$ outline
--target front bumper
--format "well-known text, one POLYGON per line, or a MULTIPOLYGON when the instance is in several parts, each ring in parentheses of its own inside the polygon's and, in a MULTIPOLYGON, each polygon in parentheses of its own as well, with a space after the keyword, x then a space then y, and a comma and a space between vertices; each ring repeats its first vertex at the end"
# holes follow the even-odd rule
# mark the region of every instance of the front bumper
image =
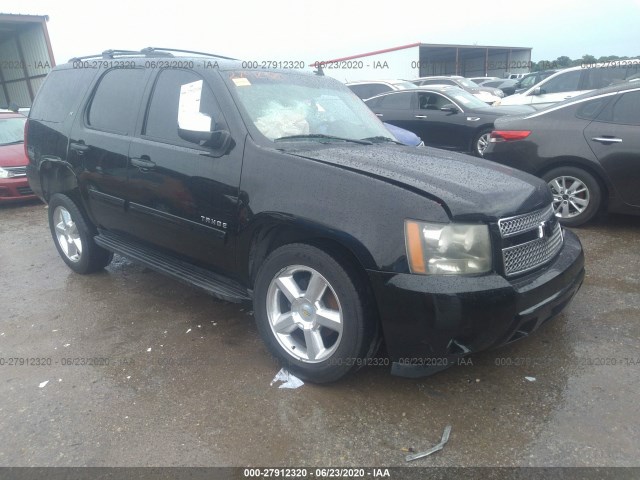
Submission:
POLYGON ((426 376, 453 365, 465 355, 510 343, 526 336, 562 311, 571 300, 580 287, 584 278, 584 256, 579 239, 571 231, 565 231, 564 245, 555 259, 535 272, 510 280, 496 274, 471 277, 453 276, 427 276, 367 271, 375 294, 386 345, 392 362, 392 374, 411 377, 426 376))
POLYGON ((27 200, 36 198, 36 196, 30 187, 26 176, 11 178, 4 178, 0 179, 0 203, 22 200, 27 200))

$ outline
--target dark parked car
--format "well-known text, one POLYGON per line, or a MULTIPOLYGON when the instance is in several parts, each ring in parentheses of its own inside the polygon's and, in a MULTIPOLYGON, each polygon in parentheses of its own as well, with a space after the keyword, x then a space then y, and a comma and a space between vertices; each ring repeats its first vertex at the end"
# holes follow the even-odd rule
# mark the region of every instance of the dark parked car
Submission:
POLYGON ((413 83, 402 80, 381 80, 377 81, 360 81, 347 83, 346 86, 350 89, 360 98, 364 100, 380 94, 385 93, 390 91, 412 89, 418 88, 413 83))
POLYGON ((28 163, 24 147, 24 126, 27 118, 21 114, 6 111, 0 113, 0 204, 36 198, 28 183, 26 175, 26 167, 28 163))
POLYGON ((614 212, 640 214, 640 84, 633 82, 610 87, 572 98, 529 116, 497 119, 485 156, 490 159, 539 176, 547 182, 554 196, 554 210, 562 223, 568 226, 577 226, 589 221, 602 207, 614 212))
POLYGON ((504 96, 504 94, 501 90, 494 88, 482 87, 470 80, 460 76, 432 76, 428 77, 422 77, 411 81, 419 87, 441 86, 446 85, 451 86, 455 86, 468 92, 487 104, 492 104, 504 96))
POLYGON ((528 106, 506 107, 491 107, 465 91, 456 87, 443 86, 404 91, 392 92, 374 97, 364 101, 381 120, 413 132, 421 138, 426 145, 472 153, 481 157, 488 143, 490 133, 493 129, 495 119, 502 115, 530 113, 536 110, 528 106))
POLYGON ((553 74, 559 71, 558 69, 548 69, 550 70, 539 71, 530 73, 518 80, 516 86, 515 93, 520 93, 525 91, 532 87, 553 74))
POLYGON ((488 80, 481 83, 480 85, 484 87, 495 88, 500 89, 504 94, 504 96, 508 96, 514 94, 519 83, 519 80, 511 79, 499 79, 495 80, 488 80))
MULTIPOLYGON (((334 381, 360 365, 389 364, 393 373, 409 376, 425 375, 453 365, 464 355, 521 339, 560 312, 576 293, 584 276, 582 247, 576 235, 562 230, 551 210, 552 195, 544 182, 528 174, 466 156, 434 149, 399 146, 378 119, 340 81, 309 73, 242 69, 242 62, 213 56, 171 58, 172 50, 145 49, 141 54, 110 52, 55 67, 41 86, 29 117, 27 130, 28 176, 35 192, 48 202, 49 227, 62 260, 76 273, 87 274, 109 265, 113 251, 230 301, 253 303, 257 328, 270 351, 295 375, 314 382, 334 381), (390 358, 369 360, 383 340, 390 358), (78 68, 94 60, 100 68, 78 68)), ((87 293, 79 282, 75 295, 96 294, 94 286, 87 293)))

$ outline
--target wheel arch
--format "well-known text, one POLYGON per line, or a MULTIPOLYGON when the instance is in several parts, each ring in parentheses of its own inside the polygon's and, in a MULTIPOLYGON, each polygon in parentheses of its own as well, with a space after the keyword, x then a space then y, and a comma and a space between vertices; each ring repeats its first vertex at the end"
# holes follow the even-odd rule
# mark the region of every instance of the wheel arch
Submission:
POLYGON ((40 166, 40 178, 43 198, 48 202, 52 195, 59 193, 64 194, 78 200, 79 192, 79 184, 78 179, 70 164, 59 160, 44 160, 40 166))
POLYGON ((366 269, 375 267, 375 263, 371 254, 363 244, 353 237, 343 232, 332 230, 318 224, 300 219, 296 220, 290 219, 285 220, 268 215, 259 220, 252 230, 244 252, 240 250, 238 258, 247 258, 246 264, 241 266, 252 289, 260 267, 271 252, 287 244, 300 243, 311 245, 316 247, 335 257, 339 260, 348 262, 361 275, 363 280, 368 284, 366 269))

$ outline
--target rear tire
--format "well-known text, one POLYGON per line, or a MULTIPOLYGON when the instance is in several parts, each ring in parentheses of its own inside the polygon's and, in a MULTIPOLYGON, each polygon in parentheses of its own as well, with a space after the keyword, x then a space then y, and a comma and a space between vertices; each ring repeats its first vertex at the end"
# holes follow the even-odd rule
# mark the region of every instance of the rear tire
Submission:
POLYGON ((568 227, 574 227, 582 225, 590 220, 597 214, 600 207, 602 194, 600 184, 592 175, 581 168, 567 166, 556 168, 546 173, 542 177, 548 184, 554 197, 553 208, 561 224, 568 227))
POLYGON ((337 380, 365 362, 366 358, 373 350, 377 331, 375 317, 370 314, 369 295, 360 277, 347 262, 340 262, 333 256, 315 247, 304 244, 292 244, 278 248, 267 257, 257 275, 254 293, 254 308, 258 330, 270 351, 284 367, 301 379, 316 383, 323 383, 337 380))
POLYGON ((56 247, 61 257, 70 268, 77 273, 86 274, 101 270, 110 263, 113 257, 112 253, 95 244, 93 237, 95 229, 90 228, 90 223, 84 216, 71 198, 62 194, 54 194, 49 201, 48 214, 50 230, 56 247))
POLYGON ((473 144, 473 149, 472 153, 476 156, 482 158, 484 157, 484 153, 489 143, 490 133, 493 131, 490 129, 486 129, 478 133, 474 139, 473 144))

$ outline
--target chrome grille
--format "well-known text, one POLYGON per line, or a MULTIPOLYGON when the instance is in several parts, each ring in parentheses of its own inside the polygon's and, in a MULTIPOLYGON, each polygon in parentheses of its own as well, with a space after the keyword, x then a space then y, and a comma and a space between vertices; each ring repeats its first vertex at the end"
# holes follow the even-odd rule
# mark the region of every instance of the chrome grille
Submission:
POLYGON ((4 167, 4 169, 10 172, 11 172, 13 177, 26 176, 26 166, 23 166, 19 167, 4 167))
POLYGON ((542 222, 549 219, 554 213, 552 207, 550 206, 547 208, 543 209, 527 214, 501 219, 498 222, 501 235, 504 238, 512 236, 537 228, 540 224, 542 222))
POLYGON ((510 276, 526 272, 540 266, 553 258, 558 253, 562 246, 563 242, 563 236, 560 224, 557 222, 550 237, 544 236, 540 238, 517 245, 503 249, 502 252, 505 271, 506 276, 510 276))

